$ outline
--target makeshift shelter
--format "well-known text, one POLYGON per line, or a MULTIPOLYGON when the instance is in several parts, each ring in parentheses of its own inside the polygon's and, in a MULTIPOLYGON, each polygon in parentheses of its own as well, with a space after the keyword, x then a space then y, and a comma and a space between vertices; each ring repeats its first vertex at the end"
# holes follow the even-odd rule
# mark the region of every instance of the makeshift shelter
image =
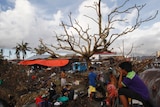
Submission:
POLYGON ((41 65, 51 67, 61 67, 66 65, 70 62, 69 61, 68 59, 37 59, 33 60, 28 60, 20 61, 19 64, 22 65, 36 65, 34 64, 41 65))

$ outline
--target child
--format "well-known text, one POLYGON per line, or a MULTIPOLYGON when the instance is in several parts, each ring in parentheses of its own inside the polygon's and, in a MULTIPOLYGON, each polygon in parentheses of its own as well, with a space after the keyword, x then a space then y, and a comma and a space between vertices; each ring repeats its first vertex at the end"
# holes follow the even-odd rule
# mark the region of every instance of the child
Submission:
POLYGON ((114 103, 115 98, 118 96, 118 92, 115 86, 115 85, 110 82, 106 85, 107 94, 106 97, 107 95, 106 103, 107 105, 111 105, 111 107, 114 103))
POLYGON ((113 74, 113 71, 109 71, 109 74, 110 82, 108 82, 106 86, 107 96, 106 103, 107 105, 111 105, 111 107, 114 103, 115 99, 118 95, 118 92, 116 88, 117 82, 116 78, 113 74))

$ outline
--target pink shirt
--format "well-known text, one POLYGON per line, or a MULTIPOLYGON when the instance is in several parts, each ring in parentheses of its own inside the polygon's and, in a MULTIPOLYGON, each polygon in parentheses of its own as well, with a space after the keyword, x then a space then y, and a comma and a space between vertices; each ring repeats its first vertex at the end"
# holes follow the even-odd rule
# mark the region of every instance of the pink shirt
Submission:
POLYGON ((117 89, 116 88, 113 84, 109 83, 107 86, 108 97, 117 97, 118 95, 117 89))

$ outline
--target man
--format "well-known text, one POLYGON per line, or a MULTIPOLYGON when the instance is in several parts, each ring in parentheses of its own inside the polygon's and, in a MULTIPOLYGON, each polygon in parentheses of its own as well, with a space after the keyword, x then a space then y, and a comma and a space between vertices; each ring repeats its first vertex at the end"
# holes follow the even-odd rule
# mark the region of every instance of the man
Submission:
POLYGON ((118 92, 120 99, 123 105, 123 107, 129 107, 128 97, 129 98, 130 98, 138 100, 142 102, 144 106, 145 107, 153 107, 151 103, 150 102, 150 98, 148 89, 144 83, 139 77, 132 69, 132 65, 131 62, 121 62, 123 63, 119 64, 119 69, 117 69, 120 75, 119 77, 118 84, 119 89, 118 92))
POLYGON ((66 74, 64 70, 63 70, 60 75, 61 77, 61 87, 63 88, 66 84, 66 74))
POLYGON ((89 70, 89 76, 88 74, 89 82, 89 88, 88 92, 90 100, 93 100, 91 99, 95 98, 96 86, 96 84, 97 74, 92 71, 94 71, 94 67, 90 67, 89 70))

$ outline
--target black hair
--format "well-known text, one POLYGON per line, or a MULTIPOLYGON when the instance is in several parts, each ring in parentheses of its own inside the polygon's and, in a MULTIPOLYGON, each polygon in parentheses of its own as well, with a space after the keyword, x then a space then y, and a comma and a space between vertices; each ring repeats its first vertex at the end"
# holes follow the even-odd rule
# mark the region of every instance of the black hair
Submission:
POLYGON ((123 62, 119 64, 119 67, 122 69, 126 70, 127 72, 131 72, 132 70, 132 66, 131 62, 127 61, 125 62, 123 62))
POLYGON ((113 69, 110 67, 108 70, 109 74, 113 74, 113 69))
POLYGON ((89 70, 94 70, 95 68, 91 66, 90 68, 89 66, 89 70))

